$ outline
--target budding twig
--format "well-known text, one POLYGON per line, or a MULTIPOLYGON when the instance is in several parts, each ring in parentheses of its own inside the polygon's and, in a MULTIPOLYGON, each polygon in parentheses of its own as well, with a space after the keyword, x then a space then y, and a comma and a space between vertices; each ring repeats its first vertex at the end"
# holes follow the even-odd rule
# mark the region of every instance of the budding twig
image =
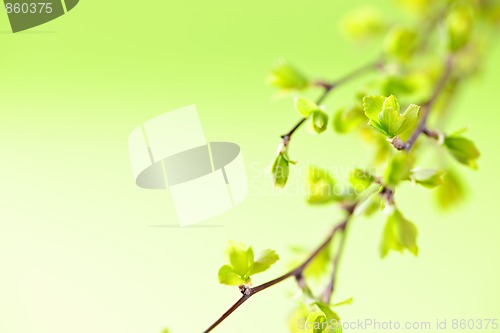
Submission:
MULTIPOLYGON (((317 81, 315 85, 323 88, 323 92, 316 101, 318 105, 324 102, 329 95, 335 88, 356 78, 373 70, 382 68, 384 64, 382 60, 378 60, 374 62, 359 68, 351 72, 337 80, 332 82, 321 81, 317 81)), ((281 136, 283 146, 288 146, 292 136, 305 122, 308 118, 301 118, 297 124, 287 133, 281 136)))

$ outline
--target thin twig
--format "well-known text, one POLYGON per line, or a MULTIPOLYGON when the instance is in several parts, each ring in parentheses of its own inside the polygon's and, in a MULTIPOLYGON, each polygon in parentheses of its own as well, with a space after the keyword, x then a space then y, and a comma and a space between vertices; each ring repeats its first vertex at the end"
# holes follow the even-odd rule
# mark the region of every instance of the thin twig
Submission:
MULTIPOLYGON (((316 104, 320 104, 323 103, 330 93, 332 91, 339 86, 352 80, 374 69, 378 69, 383 67, 383 60, 378 60, 374 62, 359 68, 351 72, 337 80, 329 83, 330 82, 320 81, 316 82, 316 85, 323 88, 323 91, 316 101, 316 104)), ((284 146, 288 146, 289 143, 292 136, 305 122, 308 118, 301 118, 295 126, 287 133, 281 136, 284 146)))
POLYGON ((345 247, 346 240, 347 236, 347 223, 346 227, 342 233, 339 246, 333 260, 333 269, 330 281, 322 295, 322 301, 327 304, 330 303, 331 298, 335 288, 339 266, 340 260, 343 254, 345 247))
POLYGON ((245 287, 241 289, 242 294, 241 298, 232 306, 215 322, 206 330, 202 333, 206 333, 210 332, 228 317, 245 302, 252 296, 277 284, 291 277, 295 277, 299 282, 303 274, 304 271, 309 265, 330 243, 338 231, 343 231, 354 212, 354 208, 348 212, 348 216, 340 223, 334 226, 327 237, 315 251, 311 253, 307 259, 299 266, 285 274, 268 282, 255 287, 245 287))

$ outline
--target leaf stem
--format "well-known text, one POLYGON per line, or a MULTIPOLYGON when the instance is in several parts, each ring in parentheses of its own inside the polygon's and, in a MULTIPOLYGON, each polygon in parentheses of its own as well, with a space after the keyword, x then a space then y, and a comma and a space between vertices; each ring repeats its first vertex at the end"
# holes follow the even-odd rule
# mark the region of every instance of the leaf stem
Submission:
POLYGON ((331 242, 335 235, 339 232, 344 231, 353 214, 356 204, 353 204, 348 211, 348 215, 344 220, 333 227, 327 237, 309 256, 301 265, 281 276, 268 282, 255 287, 245 287, 241 289, 242 297, 235 303, 216 321, 206 330, 202 333, 206 333, 210 332, 227 318, 245 302, 252 296, 273 286, 291 277, 295 277, 301 288, 302 288, 300 281, 303 280, 303 275, 304 271, 309 265, 331 242))

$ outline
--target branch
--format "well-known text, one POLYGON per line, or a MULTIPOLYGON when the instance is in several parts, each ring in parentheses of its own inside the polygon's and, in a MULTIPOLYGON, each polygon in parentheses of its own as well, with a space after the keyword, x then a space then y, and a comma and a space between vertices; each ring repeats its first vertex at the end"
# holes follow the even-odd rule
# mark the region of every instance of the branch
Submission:
POLYGON ((202 333, 206 333, 210 332, 221 323, 252 296, 277 284, 291 277, 295 277, 301 288, 307 288, 303 281, 303 274, 305 270, 314 259, 329 245, 336 234, 341 231, 344 231, 353 214, 356 205, 354 205, 348 210, 348 216, 340 223, 334 226, 327 237, 315 251, 311 253, 307 259, 299 266, 285 274, 273 280, 255 287, 241 286, 242 297, 232 306, 215 322, 206 330, 202 333))
POLYGON ((430 112, 433 106, 440 95, 443 91, 450 77, 453 70, 454 61, 452 55, 448 55, 446 59, 445 68, 443 73, 436 85, 434 90, 431 96, 427 102, 423 104, 422 111, 422 116, 418 123, 417 127, 408 140, 404 143, 398 138, 392 141, 394 147, 399 150, 404 150, 408 152, 412 149, 416 142, 418 138, 422 133, 432 138, 439 139, 439 133, 432 131, 427 128, 427 123, 430 112))
POLYGON ((339 246, 333 260, 333 269, 331 277, 330 282, 326 288, 322 295, 322 301, 327 304, 330 303, 331 298, 334 291, 338 273, 339 267, 340 258, 342 257, 345 246, 347 235, 347 222, 346 226, 343 231, 340 242, 339 246))
MULTIPOLYGON (((315 83, 315 85, 323 88, 323 92, 316 101, 318 105, 324 102, 324 101, 335 88, 373 70, 382 68, 384 64, 382 60, 378 60, 374 62, 359 68, 351 72, 337 80, 332 82, 319 81, 315 83)), ((287 133, 281 136, 282 140, 283 140, 282 145, 286 147, 289 143, 293 134, 304 124, 307 118, 301 118, 297 124, 287 133)))

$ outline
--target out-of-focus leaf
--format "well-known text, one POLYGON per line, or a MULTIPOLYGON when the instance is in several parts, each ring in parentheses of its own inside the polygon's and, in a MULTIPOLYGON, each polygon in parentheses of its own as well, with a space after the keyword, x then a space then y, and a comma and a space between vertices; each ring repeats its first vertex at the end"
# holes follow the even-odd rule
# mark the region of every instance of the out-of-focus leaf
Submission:
POLYGON ((376 9, 372 7, 362 7, 348 14, 341 23, 342 30, 349 37, 356 40, 364 40, 375 37, 383 32, 386 28, 386 24, 381 13, 376 9))
POLYGON ((328 323, 326 315, 321 311, 312 311, 314 312, 310 312, 306 320, 306 328, 305 332, 308 333, 323 333, 326 329, 328 327, 328 323))
POLYGON ((469 42, 474 26, 474 13, 472 7, 463 3, 455 6, 448 14, 446 18, 446 27, 448 35, 448 45, 450 50, 454 52, 459 50, 465 46, 469 42))
POLYGON ((416 226, 402 215, 398 209, 394 209, 388 217, 384 231, 380 251, 382 258, 386 257, 389 252, 392 251, 402 252, 406 249, 407 250, 416 256, 418 253, 417 239, 418 233, 416 226))
POLYGON ((343 301, 333 304, 332 305, 332 306, 337 307, 337 306, 350 305, 353 303, 353 298, 351 298, 353 297, 349 298, 343 301))
POLYGON ((350 174, 349 179, 349 180, 354 189, 357 193, 360 193, 367 189, 376 179, 376 177, 369 172, 365 170, 359 168, 354 168, 350 174))
POLYGON ((384 175, 384 183, 387 185, 394 186, 400 183, 401 181, 410 179, 411 170, 415 161, 413 155, 402 152, 395 154, 390 161, 387 166, 384 175))
POLYGON ((418 36, 416 32, 410 29, 401 27, 394 27, 387 35, 385 41, 385 49, 386 53, 399 60, 405 62, 409 60, 412 56, 416 49, 418 44, 418 36))
POLYGON ((341 133, 347 133, 359 127, 366 120, 363 114, 363 110, 358 106, 354 106, 352 107, 339 109, 335 114, 333 118, 333 128, 336 132, 341 133))
POLYGON ((475 144, 470 140, 460 136, 446 136, 444 142, 445 146, 456 160, 461 163, 473 169, 477 169, 478 168, 476 160, 480 157, 480 153, 475 144))
POLYGON ((337 194, 335 192, 335 188, 336 182, 327 170, 319 167, 314 166, 310 166, 308 172, 308 183, 307 202, 314 204, 320 204, 327 203, 338 198, 337 194))
POLYGON ((430 169, 413 169, 411 173, 410 177, 412 181, 423 186, 427 188, 434 188, 442 184, 443 180, 444 171, 440 170, 430 169))
POLYGON ((328 321, 331 321, 332 319, 339 322, 340 318, 336 312, 331 309, 331 306, 332 305, 321 302, 315 302, 314 305, 315 305, 324 313, 327 318, 328 321))
POLYGON ((309 83, 306 77, 294 67, 285 61, 281 59, 274 67, 271 72, 268 78, 268 83, 285 91, 294 90, 301 90, 306 88, 309 84, 309 83))
POLYGON ((436 200, 439 206, 444 209, 448 209, 455 206, 464 200, 466 193, 464 185, 462 181, 459 176, 454 172, 449 169, 443 177, 443 181, 441 185, 437 189, 435 193, 436 195, 436 200))
POLYGON ((294 104, 296 109, 302 116, 307 118, 314 111, 319 110, 319 106, 314 102, 307 98, 303 97, 298 97, 300 98, 296 98, 294 104))
POLYGON ((311 120, 312 129, 317 133, 321 133, 326 130, 328 123, 328 115, 324 112, 320 110, 315 110, 317 111, 312 111, 310 116, 311 120))
POLYGON ((290 170, 290 161, 286 152, 280 152, 276 158, 273 164, 272 169, 272 173, 275 187, 280 188, 284 188, 287 182, 289 176, 290 170))

